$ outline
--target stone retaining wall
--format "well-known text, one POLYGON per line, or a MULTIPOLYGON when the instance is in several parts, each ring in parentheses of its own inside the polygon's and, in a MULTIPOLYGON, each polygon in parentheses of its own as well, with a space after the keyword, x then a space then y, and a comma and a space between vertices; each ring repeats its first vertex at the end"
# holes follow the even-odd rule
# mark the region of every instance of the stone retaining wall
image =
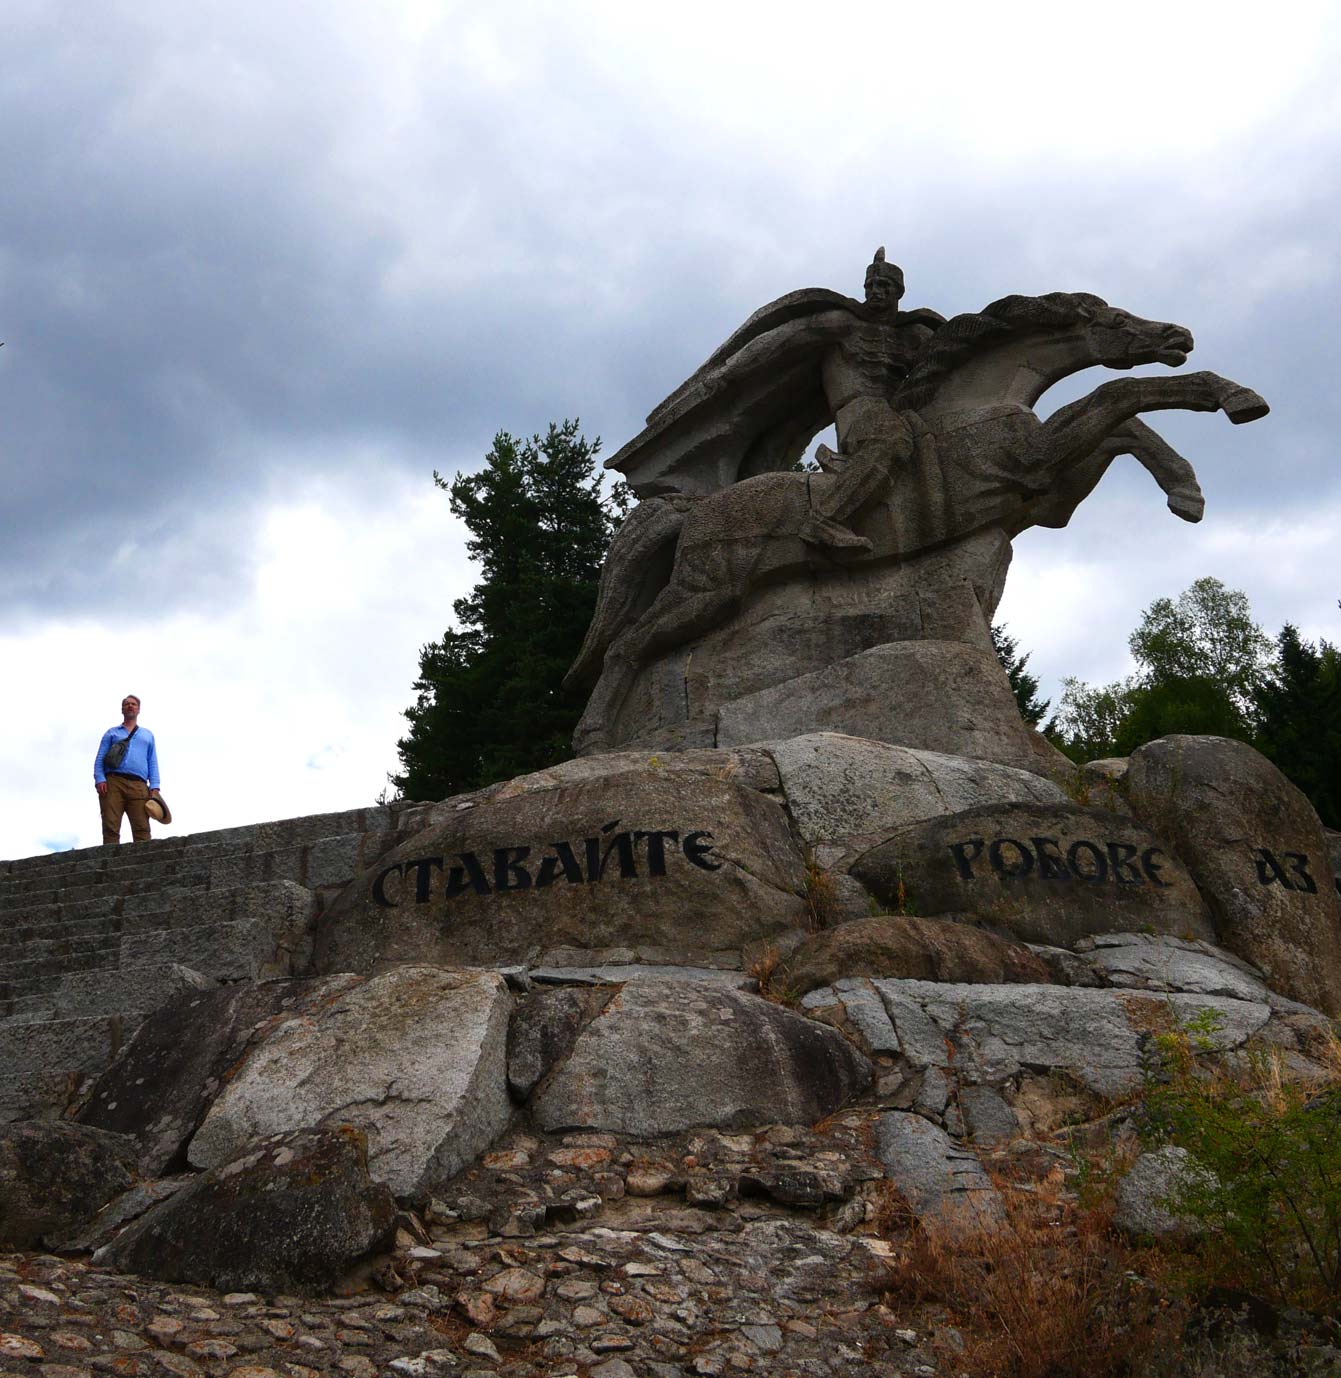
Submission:
POLYGON ((291 974, 307 965, 313 922, 323 903, 398 841, 401 829, 422 826, 423 806, 401 804, 365 808, 157 839, 142 845, 104 846, 0 862, 0 927, 7 940, 0 958, 0 1122, 57 1111, 82 1078, 105 1067, 150 1010, 184 989, 225 981, 291 974))

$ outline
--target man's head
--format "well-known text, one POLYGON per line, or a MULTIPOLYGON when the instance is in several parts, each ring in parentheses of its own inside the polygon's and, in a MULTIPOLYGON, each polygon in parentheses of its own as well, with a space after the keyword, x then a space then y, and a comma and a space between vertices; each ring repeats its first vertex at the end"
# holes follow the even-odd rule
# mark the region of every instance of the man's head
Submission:
POLYGON ((886 262, 885 250, 882 245, 875 252, 874 258, 865 273, 865 298, 867 305, 875 311, 882 313, 896 310, 905 290, 902 270, 897 265, 886 262))
POLYGON ((128 695, 124 697, 121 706, 124 720, 129 721, 138 717, 140 709, 140 701, 137 695, 128 695))

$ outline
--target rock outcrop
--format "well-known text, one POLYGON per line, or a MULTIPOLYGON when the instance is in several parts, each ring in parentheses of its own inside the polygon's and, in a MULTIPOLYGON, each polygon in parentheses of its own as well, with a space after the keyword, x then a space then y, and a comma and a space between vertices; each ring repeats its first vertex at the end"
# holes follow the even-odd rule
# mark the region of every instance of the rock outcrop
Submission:
POLYGON ((777 802, 734 781, 685 772, 666 773, 652 764, 640 771, 623 771, 539 792, 496 798, 452 813, 387 856, 355 883, 322 918, 317 941, 317 968, 326 971, 368 971, 403 960, 476 965, 532 961, 551 948, 649 944, 666 948, 735 949, 799 926, 805 919, 803 859, 777 802))
POLYGON ((1123 786, 1139 819, 1166 839, 1190 873, 1210 909, 1217 942, 1261 969, 1274 990, 1334 1015, 1341 1012, 1341 904, 1326 834, 1306 797, 1274 766, 1247 744, 1222 738, 1174 736, 1152 742, 1133 753, 1123 786))
POLYGON ((871 1074, 867 1060, 834 1031, 756 997, 713 985, 664 982, 627 985, 577 1036, 570 1055, 536 1093, 531 1106, 536 1125, 547 1131, 586 1128, 646 1136, 679 1131, 697 1125, 738 1130, 762 1123, 809 1124, 838 1109, 869 1083, 871 1074))
POLYGON ((351 1124, 367 1136, 369 1173, 399 1196, 419 1199, 482 1153, 505 1128, 511 1111, 506 1090, 506 1037, 512 999, 503 980, 495 973, 403 967, 354 985, 314 1010, 280 1020, 251 1048, 211 1106, 187 1148, 193 1166, 214 1169, 235 1160, 256 1139, 296 1131, 351 1124))
POLYGON ((811 935, 800 944, 787 960, 780 980, 785 988, 798 996, 846 977, 892 977, 956 983, 993 984, 1046 983, 1053 980, 1046 962, 1027 947, 944 916, 933 919, 888 915, 847 922, 811 935))
POLYGON ((263 1138, 250 1144, 245 1154, 204 1174, 142 1216, 99 1254, 99 1261, 111 1267, 177 1282, 205 1282, 224 1291, 262 1290, 268 1293, 321 1293, 338 1284, 356 1262, 389 1239, 396 1211, 390 1190, 369 1177, 365 1139, 359 1131, 344 1127, 263 1138))
POLYGON ((1099 933, 1148 930, 1190 938, 1215 936, 1209 913, 1183 863, 1153 834, 1127 817, 1070 804, 1001 803, 967 810, 903 828, 854 862, 851 873, 885 904, 915 903, 920 914, 968 913, 1021 941, 1065 947, 1099 933))
POLYGON ((23 1123, 0 1128, 0 1249, 28 1249, 45 1245, 54 1247, 87 1226, 108 1201, 129 1189, 134 1181, 135 1145, 125 1137, 78 1125, 59 1123, 23 1123))
MULTIPOLYGON (((401 829, 357 853, 370 864, 323 888, 324 907, 293 949, 311 954, 298 975, 269 966, 259 982, 179 968, 155 988, 165 999, 137 1016, 122 1047, 111 1012, 112 1060, 81 1053, 82 1019, 47 1022, 25 1007, 6 1028, 11 1047, 62 1048, 77 1124, 15 1126, 14 1143, 48 1143, 76 1199, 68 1203, 31 1165, 6 1177, 12 1238, 47 1249, 96 1250, 107 1264, 179 1283, 313 1294, 376 1276, 395 1290, 448 1250, 590 1229, 689 1239, 718 1229, 775 1249, 803 1212, 812 1256, 839 1259, 899 1199, 920 1228, 955 1241, 1000 1226, 1013 1208, 983 1168, 1008 1162, 1055 1180, 1073 1124, 1095 1137, 1134 1133, 1123 1106, 1159 1068, 1165 1036, 1195 1028, 1199 1051, 1228 1065, 1269 1057, 1283 1078, 1330 1086, 1329 911, 1336 894, 1326 835, 1292 795, 1269 795, 1254 823, 1245 812, 1269 776, 1249 749, 1235 747, 1230 778, 1256 782, 1212 800, 1220 744, 1155 743, 1116 768, 1072 781, 1075 797, 1034 771, 829 732, 731 749, 590 756, 400 816, 401 829), (1249 907, 1227 879, 1238 833, 1266 827, 1271 809, 1309 839, 1296 848, 1270 833, 1254 853, 1290 908, 1249 907), (1195 801, 1195 826, 1168 799, 1169 781, 1195 801), (834 1126, 844 1146, 819 1147, 817 1126, 834 1126), (80 1173, 103 1150, 105 1173, 80 1173)), ((481 1287, 452 1283, 485 1358, 501 1324, 546 1345, 546 1275, 524 1251, 481 1287)), ((274 935, 257 892, 246 942, 269 951, 294 928, 290 888, 274 891, 274 935)), ((1126 1186, 1133 1232, 1177 1227, 1156 1219, 1150 1165, 1126 1186)), ((622 1351, 563 1346, 594 1373, 622 1351)), ((211 930, 198 955, 217 974, 227 933, 211 930)), ((761 1320, 759 1356, 787 1349, 761 1320)))

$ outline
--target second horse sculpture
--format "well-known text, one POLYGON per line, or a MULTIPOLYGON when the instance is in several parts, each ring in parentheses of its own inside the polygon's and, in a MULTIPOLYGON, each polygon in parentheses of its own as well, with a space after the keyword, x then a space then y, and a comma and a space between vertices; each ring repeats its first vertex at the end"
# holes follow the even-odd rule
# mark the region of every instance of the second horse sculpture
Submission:
POLYGON ((1047 770, 1049 751, 1019 721, 988 635, 1016 534, 1034 525, 1064 526, 1116 456, 1131 453, 1155 477, 1179 517, 1200 520, 1203 499, 1192 467, 1138 417, 1164 408, 1223 412, 1234 424, 1258 419, 1269 410, 1258 394, 1211 373, 1113 379, 1042 421, 1032 410, 1048 387, 1083 368, 1185 363, 1193 338, 1179 325, 1143 320, 1085 293, 1009 297, 946 323, 930 311, 898 311, 903 275, 878 252, 868 272, 865 304, 819 290, 790 294, 760 311, 650 416, 648 428, 609 462, 624 472, 641 499, 610 546, 592 625, 568 681, 593 687, 574 745, 579 754, 629 747, 660 749, 726 745, 827 729, 1047 770), (818 447, 816 471, 792 468, 817 430, 835 423, 840 448, 818 447))

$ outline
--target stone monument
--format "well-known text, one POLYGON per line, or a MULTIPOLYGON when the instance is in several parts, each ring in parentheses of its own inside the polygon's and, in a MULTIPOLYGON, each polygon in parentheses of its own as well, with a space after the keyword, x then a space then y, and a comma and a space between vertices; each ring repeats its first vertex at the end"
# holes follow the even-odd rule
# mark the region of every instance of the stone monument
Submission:
MULTIPOLYGON (((823 289, 791 293, 753 315, 612 460, 641 498, 612 545, 592 626, 571 676, 593 687, 572 760, 468 794, 85 853, 0 862, 0 913, 13 949, 0 971, 0 1164, 0 1249, 58 1251, 163 1281, 152 1306, 112 1308, 103 1272, 40 1257, 0 1268, 0 1351, 29 1361, 81 1339, 21 1310, 71 1299, 70 1325, 156 1314, 145 1335, 111 1330, 122 1350, 177 1343, 222 1373, 234 1352, 305 1375, 288 1343, 350 1372, 427 1378, 475 1358, 616 1378, 639 1372, 833 1372, 834 1334, 810 1320, 841 1315, 843 1373, 901 1372, 918 1352, 870 1298, 891 1246, 890 1188, 924 1229, 958 1238, 1001 1228, 1010 1213, 979 1155, 1053 1183, 1057 1158, 1130 1135, 1161 1033, 1193 1027, 1207 1068, 1260 1062, 1309 1088, 1336 1085, 1333 1017, 1341 1012, 1341 834, 1326 832, 1306 797, 1246 743, 1175 735, 1077 771, 1022 722, 988 634, 1018 531, 1065 524, 1117 454, 1133 453, 1186 521, 1202 516, 1193 469, 1138 417, 1158 408, 1221 410, 1236 424, 1267 412, 1259 396, 1214 374, 1111 380, 1042 422, 1032 410, 1048 385, 1084 367, 1184 362, 1193 340, 1183 327, 1138 319, 1086 293, 1007 297, 965 317, 899 309, 903 274, 877 250, 862 303, 823 289), (336 1325, 291 1296, 367 1287, 374 1278, 397 1304, 340 1311, 336 1325), (229 1291, 227 1330, 200 1330, 220 1317, 178 1283, 229 1291), (812 438, 831 423, 838 441, 796 467, 812 438), (85 1278, 105 1316, 74 1297, 85 1278)), ((1123 1187, 1129 1217, 1151 1220, 1164 1162, 1147 1153, 1123 1187)), ((193 1358, 158 1352, 171 1373, 204 1372, 193 1358)))
POLYGON ((1268 411, 1258 394, 1211 373, 1109 381, 1042 421, 1032 410, 1048 387, 1083 368, 1184 363, 1194 341, 1183 326, 1141 319, 1085 292, 1006 297, 949 321, 927 309, 902 311, 903 275, 881 248, 867 270, 863 303, 821 288, 793 292, 760 309, 649 415, 647 428, 610 459, 640 499, 615 539, 602 577, 596 615, 568 681, 592 689, 574 744, 579 756, 621 748, 725 747, 825 730, 1047 771, 1056 754, 1022 724, 990 641, 990 622, 1003 590, 1014 535, 1032 526, 1064 526, 1116 456, 1130 453, 1153 475, 1179 518, 1199 521, 1204 503, 1192 466, 1139 417, 1160 409, 1220 410, 1237 425, 1268 411), (812 472, 795 472, 808 442, 832 423, 838 447, 819 446, 812 472))

